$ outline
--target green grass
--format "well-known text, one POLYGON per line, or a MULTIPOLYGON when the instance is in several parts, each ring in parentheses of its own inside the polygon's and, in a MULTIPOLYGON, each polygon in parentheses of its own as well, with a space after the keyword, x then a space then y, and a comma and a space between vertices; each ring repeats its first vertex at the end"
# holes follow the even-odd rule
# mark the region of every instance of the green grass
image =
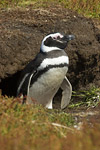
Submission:
POLYGON ((60 5, 67 8, 78 12, 79 13, 89 17, 100 18, 100 1, 98 0, 48 0, 50 1, 46 0, 1 0, 0 3, 0 7, 13 7, 11 6, 15 7, 18 6, 23 7, 32 6, 34 8, 41 7, 45 7, 52 6, 53 3, 56 7, 59 4, 60 5))
POLYGON ((70 103, 69 108, 73 108, 83 106, 89 108, 90 107, 94 107, 98 106, 98 105, 100 101, 100 88, 92 87, 92 88, 88 90, 76 91, 78 92, 74 91, 73 92, 73 97, 72 100, 73 98, 71 105, 70 103))

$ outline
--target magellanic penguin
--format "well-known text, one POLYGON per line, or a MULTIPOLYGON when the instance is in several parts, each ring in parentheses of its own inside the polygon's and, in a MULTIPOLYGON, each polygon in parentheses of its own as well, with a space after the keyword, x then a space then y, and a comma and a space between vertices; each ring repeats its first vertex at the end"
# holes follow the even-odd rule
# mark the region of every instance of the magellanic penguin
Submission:
POLYGON ((67 70, 68 72, 69 59, 67 55, 64 50, 66 47, 69 41, 74 39, 74 35, 66 35, 59 33, 51 33, 44 38, 41 44, 40 51, 35 58, 35 59, 30 62, 25 68, 22 72, 21 79, 18 87, 17 94, 18 95, 23 94, 23 96, 27 96, 26 102, 27 104, 31 104, 33 103, 33 99, 47 108, 52 109, 52 104, 53 98, 57 92, 60 87, 62 90, 61 109, 64 109, 69 103, 71 98, 72 92, 72 87, 66 76, 67 70))

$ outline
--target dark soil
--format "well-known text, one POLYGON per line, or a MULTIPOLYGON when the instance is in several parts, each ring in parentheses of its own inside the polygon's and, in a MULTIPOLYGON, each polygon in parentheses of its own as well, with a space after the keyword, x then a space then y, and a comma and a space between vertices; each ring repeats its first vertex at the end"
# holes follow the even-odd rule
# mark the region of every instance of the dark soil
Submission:
POLYGON ((34 9, 31 7, 29 8, 3 9, 0 10, 0 86, 3 94, 12 95, 16 96, 16 90, 18 79, 20 75, 20 71, 24 68, 27 63, 32 60, 39 51, 41 42, 44 36, 50 32, 56 32, 54 31, 63 32, 69 34, 74 34, 76 38, 74 41, 71 41, 66 49, 66 51, 70 59, 70 63, 69 70, 67 75, 72 85, 74 90, 77 90, 83 88, 88 88, 91 86, 100 86, 100 29, 100 22, 96 20, 89 19, 79 15, 75 12, 66 9, 60 6, 54 6, 43 9, 34 9))

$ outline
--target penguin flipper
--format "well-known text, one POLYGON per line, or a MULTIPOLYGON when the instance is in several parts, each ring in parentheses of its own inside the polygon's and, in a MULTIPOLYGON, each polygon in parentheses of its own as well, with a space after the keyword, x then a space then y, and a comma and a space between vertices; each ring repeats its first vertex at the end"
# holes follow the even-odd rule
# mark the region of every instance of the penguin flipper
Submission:
POLYGON ((28 95, 30 83, 31 82, 31 78, 35 76, 37 71, 35 69, 34 71, 30 73, 26 73, 22 79, 18 87, 17 92, 17 96, 21 94, 25 95, 23 96, 28 95))
POLYGON ((15 96, 19 96, 21 94, 26 95, 27 93, 28 80, 27 76, 28 78, 29 73, 28 73, 26 74, 25 74, 21 81, 19 83, 17 91, 17 95, 15 96))
POLYGON ((66 76, 65 77, 61 85, 61 89, 63 90, 62 94, 61 105, 61 109, 63 109, 69 104, 72 94, 72 87, 69 81, 66 76))

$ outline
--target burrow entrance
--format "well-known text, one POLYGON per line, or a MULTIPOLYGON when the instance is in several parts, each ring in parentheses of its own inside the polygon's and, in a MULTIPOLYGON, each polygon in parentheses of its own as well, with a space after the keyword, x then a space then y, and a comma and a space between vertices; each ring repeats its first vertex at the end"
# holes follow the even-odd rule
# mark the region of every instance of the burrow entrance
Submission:
POLYGON ((16 94, 18 85, 18 81, 20 77, 21 71, 18 71, 18 72, 14 74, 9 76, 9 77, 6 78, 1 80, 0 84, 0 88, 2 93, 2 95, 6 96, 4 95, 10 96, 14 96, 15 98, 16 94))

